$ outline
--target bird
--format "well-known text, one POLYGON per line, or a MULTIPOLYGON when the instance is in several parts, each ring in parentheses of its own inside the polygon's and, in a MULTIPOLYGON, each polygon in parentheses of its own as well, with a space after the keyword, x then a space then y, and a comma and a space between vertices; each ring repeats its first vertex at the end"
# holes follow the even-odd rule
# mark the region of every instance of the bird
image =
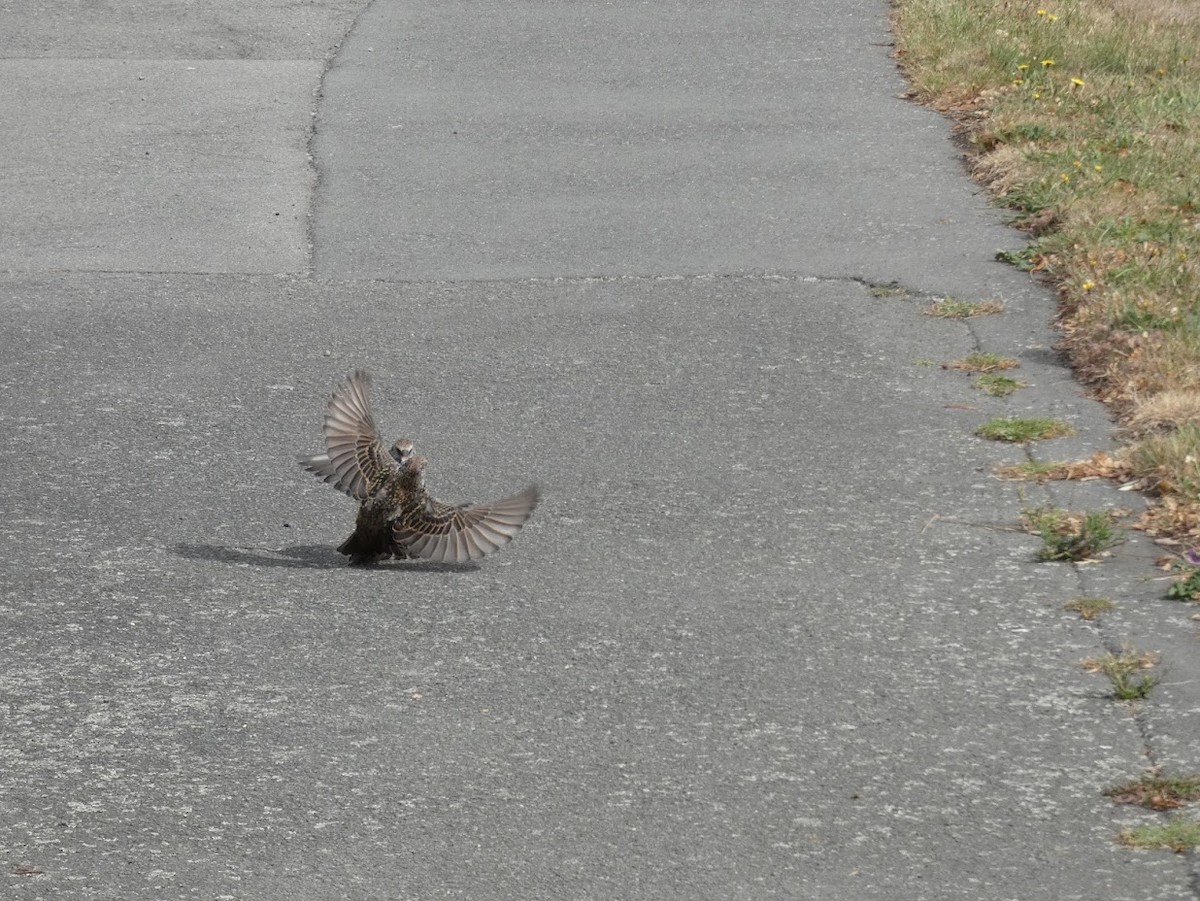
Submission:
POLYGON ((413 441, 402 437, 386 448, 371 412, 368 394, 371 381, 368 372, 358 368, 339 384, 328 401, 323 423, 326 452, 297 458, 303 468, 360 502, 354 531, 337 549, 355 565, 369 565, 389 557, 459 564, 477 560, 508 544, 529 519, 539 500, 539 490, 534 484, 513 495, 491 502, 453 505, 431 498, 423 482, 427 459, 415 454, 413 441))

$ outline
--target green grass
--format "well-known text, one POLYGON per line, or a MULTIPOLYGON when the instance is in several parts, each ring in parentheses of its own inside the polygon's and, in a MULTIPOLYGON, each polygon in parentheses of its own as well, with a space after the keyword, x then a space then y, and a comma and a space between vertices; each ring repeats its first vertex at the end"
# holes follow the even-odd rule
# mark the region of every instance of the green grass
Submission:
POLYGON ((1035 481, 1041 483, 1051 480, 1064 478, 1069 465, 1066 461, 1046 461, 1026 460, 1015 464, 1005 465, 996 467, 995 474, 1000 478, 1025 481, 1035 481))
POLYGON ((1016 359, 991 352, 980 352, 971 354, 966 357, 945 364, 946 368, 959 369, 970 372, 989 373, 1016 368, 1020 365, 1016 359))
POLYGON ((1115 604, 1108 598, 1079 596, 1064 604, 1064 609, 1078 614, 1082 620, 1092 621, 1102 614, 1114 610, 1115 604))
POLYGON ((923 310, 924 314, 935 318, 956 319, 965 319, 979 316, 996 314, 1003 311, 1003 303, 994 300, 976 301, 969 301, 947 296, 932 303, 923 310))
POLYGON ((1114 531, 1112 514, 1105 512, 1090 511, 1082 513, 1072 513, 1063 509, 1050 507, 1024 509, 1023 516, 1028 530, 1038 535, 1043 543, 1037 554, 1038 559, 1044 561, 1080 561, 1094 558, 1120 540, 1114 531))
POLYGON ((1149 809, 1160 810, 1177 809, 1186 803, 1200 800, 1200 775, 1165 776, 1147 775, 1138 780, 1107 789, 1104 793, 1118 803, 1135 804, 1149 809))
POLYGON ((1015 443, 1025 443, 1036 440, 1045 440, 1070 435, 1075 432, 1070 425, 1062 421, 1048 418, 1020 418, 1000 417, 989 421, 977 428, 976 435, 985 439, 1015 443))
POLYGON ((1119 841, 1126 846, 1143 849, 1168 850, 1181 853, 1200 847, 1200 822, 1179 817, 1165 824, 1140 826, 1127 829, 1120 834, 1119 841))
MULTIPOLYGON (((1001 0, 894 0, 896 51, 918 99, 956 116, 970 144, 972 170, 1000 203, 1012 208, 1033 234, 1026 249, 999 254, 1012 265, 1049 276, 1058 289, 1066 338, 1063 346, 1078 371, 1122 417, 1135 417, 1139 409, 1164 391, 1200 392, 1200 4, 1160 0, 1061 0, 1040 6, 1001 0)), ((1158 494, 1191 511, 1174 511, 1159 525, 1182 536, 1200 522, 1200 488, 1167 460, 1158 494)), ((1195 467, 1186 454, 1176 458, 1180 467, 1195 467)))
POLYGON ((994 374, 982 374, 973 383, 975 387, 993 396, 1006 396, 1010 395, 1025 385, 1015 378, 994 374))
POLYGON ((1102 673, 1108 677, 1113 687, 1113 697, 1124 702, 1144 699, 1161 681, 1162 676, 1146 671, 1158 664, 1156 655, 1137 652, 1128 648, 1118 655, 1110 653, 1100 658, 1094 658, 1084 661, 1084 666, 1090 671, 1102 673))

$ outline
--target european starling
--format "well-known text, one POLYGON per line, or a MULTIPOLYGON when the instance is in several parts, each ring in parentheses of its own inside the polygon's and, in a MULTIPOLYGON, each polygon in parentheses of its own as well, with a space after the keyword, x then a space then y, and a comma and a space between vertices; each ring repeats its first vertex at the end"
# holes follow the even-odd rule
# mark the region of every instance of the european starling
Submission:
POLYGON ((449 505, 431 498, 424 487, 423 473, 427 460, 414 454, 412 441, 401 438, 386 450, 370 411, 367 390, 371 381, 365 371, 357 370, 333 392, 324 417, 325 454, 298 458, 304 468, 361 502, 354 533, 337 549, 355 564, 370 564, 389 556, 455 563, 474 561, 510 542, 533 512, 539 498, 535 486, 499 501, 470 505, 449 505))

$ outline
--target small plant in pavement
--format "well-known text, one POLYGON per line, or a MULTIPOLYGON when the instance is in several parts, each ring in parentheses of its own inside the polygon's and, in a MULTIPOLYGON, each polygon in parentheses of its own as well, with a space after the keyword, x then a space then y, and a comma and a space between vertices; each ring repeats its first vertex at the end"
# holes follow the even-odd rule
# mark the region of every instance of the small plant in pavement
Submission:
POLYGON ((1069 561, 1076 562, 1093 558, 1116 543, 1118 538, 1113 529, 1113 514, 1109 512, 1090 511, 1081 513, 1073 513, 1060 508, 1045 506, 1023 510, 1023 516, 1027 530, 1039 536, 1043 543, 1036 557, 1044 561, 1069 561))
POLYGON ((991 395, 1001 397, 1011 395, 1025 384, 1014 378, 995 374, 982 374, 973 382, 973 386, 991 395))
POLYGON ((1134 804, 1154 810, 1166 810, 1180 808, 1186 803, 1200 800, 1200 774, 1173 776, 1147 775, 1138 780, 1115 786, 1105 791, 1105 795, 1122 804, 1134 804))
POLYGON ((1178 817, 1165 824, 1132 827, 1123 831, 1119 837, 1119 841, 1126 846, 1134 848, 1168 850, 1181 853, 1200 847, 1200 822, 1178 817))
POLYGON ((1083 662, 1084 668, 1091 672, 1099 672, 1107 676, 1112 684, 1114 697, 1119 700, 1128 701, 1144 699, 1161 681, 1161 675, 1145 672, 1158 664, 1157 655, 1149 653, 1139 653, 1132 649, 1127 649, 1118 655, 1110 653, 1102 657, 1088 659, 1083 662))
POLYGON ((1108 598, 1080 596, 1073 599, 1064 604, 1064 609, 1078 614, 1081 619, 1089 621, 1095 620, 1100 614, 1111 611, 1116 605, 1108 598))
POLYGON ((965 319, 979 316, 996 314, 1003 311, 1003 303, 995 300, 969 301, 947 296, 932 303, 923 310, 924 314, 935 318, 956 319, 965 319))
POLYGON ((1200 600, 1200 567, 1189 567, 1182 568, 1180 577, 1169 586, 1166 593, 1168 598, 1185 601, 1195 601, 1200 600))
POLYGON ((1012 369, 1020 366, 1019 361, 1013 358, 990 352, 978 352, 944 364, 945 369, 958 369, 970 372, 986 373, 1012 369))
POLYGON ((1050 480, 1066 478, 1068 463, 1064 461, 1047 461, 1027 460, 1014 464, 997 466, 994 470, 995 476, 1005 479, 1043 483, 1050 480))
POLYGON ((1036 440, 1043 440, 1072 435, 1074 430, 1069 424, 1059 420, 1047 418, 1023 418, 1001 417, 986 422, 976 430, 976 435, 985 439, 1016 443, 1025 443, 1036 440))

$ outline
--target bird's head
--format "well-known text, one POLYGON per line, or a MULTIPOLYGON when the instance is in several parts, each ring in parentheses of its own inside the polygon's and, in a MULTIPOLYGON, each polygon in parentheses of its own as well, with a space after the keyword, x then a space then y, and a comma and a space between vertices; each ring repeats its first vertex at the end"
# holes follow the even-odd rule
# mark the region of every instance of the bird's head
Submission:
POLYGON ((396 462, 403 465, 411 458, 414 448, 413 442, 406 438, 400 438, 394 443, 389 452, 396 462))

